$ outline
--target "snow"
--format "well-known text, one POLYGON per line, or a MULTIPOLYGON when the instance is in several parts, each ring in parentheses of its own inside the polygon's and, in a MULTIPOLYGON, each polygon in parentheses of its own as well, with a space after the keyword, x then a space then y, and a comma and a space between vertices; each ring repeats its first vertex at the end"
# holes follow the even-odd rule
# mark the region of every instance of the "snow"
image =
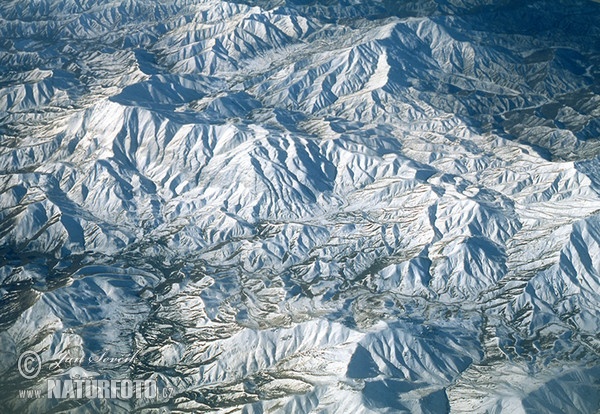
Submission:
POLYGON ((597 412, 600 312, 600 107, 598 59, 599 5, 589 1, 516 3, 475 0, 383 2, 340 2, 183 0, 145 1, 11 0, 0 3, 0 371, 0 405, 16 412, 59 411, 60 401, 18 399, 18 391, 71 373, 51 366, 64 352, 137 355, 131 364, 119 367, 75 367, 72 372, 93 372, 107 377, 152 378, 176 392, 157 401, 73 401, 74 412, 163 408, 168 411, 262 412, 597 412), (15 364, 24 350, 39 351, 45 366, 40 377, 31 382, 20 377, 15 364))

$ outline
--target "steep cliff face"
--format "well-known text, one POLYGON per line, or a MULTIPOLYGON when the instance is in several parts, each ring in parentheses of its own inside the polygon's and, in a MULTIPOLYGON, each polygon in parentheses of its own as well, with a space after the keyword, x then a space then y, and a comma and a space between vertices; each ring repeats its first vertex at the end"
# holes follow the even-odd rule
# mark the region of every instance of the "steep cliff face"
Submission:
POLYGON ((600 43, 600 4, 590 1, 306 1, 126 0, 7 0, 0 4, 0 368, 0 405, 14 412, 162 408, 176 411, 261 412, 596 412, 600 407, 600 43), (154 379, 172 391, 155 400, 22 399, 17 391, 81 373, 94 377, 154 379), (55 365, 64 355, 134 355, 132 362, 114 367, 55 365), (44 367, 36 380, 23 380, 16 367, 20 353, 39 352, 44 367))

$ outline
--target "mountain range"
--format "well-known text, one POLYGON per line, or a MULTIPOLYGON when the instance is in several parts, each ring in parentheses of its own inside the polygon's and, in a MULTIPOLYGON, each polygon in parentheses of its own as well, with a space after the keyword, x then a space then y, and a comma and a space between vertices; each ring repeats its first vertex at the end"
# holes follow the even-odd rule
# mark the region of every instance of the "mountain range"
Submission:
POLYGON ((369 413, 544 413, 597 413, 600 408, 600 3, 589 0, 382 0, 264 0, 4 0, 0 5, 0 390, 2 412, 114 412, 369 413), (77 375, 153 380, 174 392, 157 400, 19 399, 17 391, 77 375), (60 357, 104 354, 136 356, 129 365, 52 367, 60 357), (18 357, 27 350, 41 355, 42 373, 31 381, 17 371, 18 357))

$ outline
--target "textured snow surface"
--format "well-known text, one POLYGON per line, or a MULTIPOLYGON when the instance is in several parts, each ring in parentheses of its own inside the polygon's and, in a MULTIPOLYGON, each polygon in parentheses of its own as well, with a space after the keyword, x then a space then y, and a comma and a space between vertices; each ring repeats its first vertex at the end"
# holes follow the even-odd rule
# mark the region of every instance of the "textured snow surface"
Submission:
POLYGON ((600 4, 589 0, 284 1, 158 0, 2 0, 0 9, 0 412, 171 412, 316 413, 480 412, 503 413, 598 413, 600 405, 600 4), (83 374, 106 379, 154 379, 173 392, 153 400, 22 399, 18 390, 44 387, 45 381, 83 374), (118 366, 63 366, 56 360, 102 354, 135 356, 118 366), (16 362, 23 351, 37 351, 44 362, 40 376, 30 381, 19 376, 16 362))

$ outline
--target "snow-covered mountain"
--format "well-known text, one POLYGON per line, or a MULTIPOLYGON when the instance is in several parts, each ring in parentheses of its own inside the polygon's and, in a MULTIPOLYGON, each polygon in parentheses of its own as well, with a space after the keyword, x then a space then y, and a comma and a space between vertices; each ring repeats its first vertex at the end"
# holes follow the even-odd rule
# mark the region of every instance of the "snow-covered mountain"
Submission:
POLYGON ((343 413, 543 412, 594 413, 600 411, 600 4, 590 0, 283 1, 161 0, 4 0, 0 5, 0 407, 2 412, 152 412, 343 413), (42 387, 46 380, 83 374, 104 378, 152 379, 173 392, 154 400, 127 400, 19 398, 19 390, 42 387), (133 361, 115 366, 63 366, 57 360, 103 353, 134 356, 133 361), (18 358, 25 350, 39 353, 43 363, 39 377, 29 380, 18 374, 18 358))

